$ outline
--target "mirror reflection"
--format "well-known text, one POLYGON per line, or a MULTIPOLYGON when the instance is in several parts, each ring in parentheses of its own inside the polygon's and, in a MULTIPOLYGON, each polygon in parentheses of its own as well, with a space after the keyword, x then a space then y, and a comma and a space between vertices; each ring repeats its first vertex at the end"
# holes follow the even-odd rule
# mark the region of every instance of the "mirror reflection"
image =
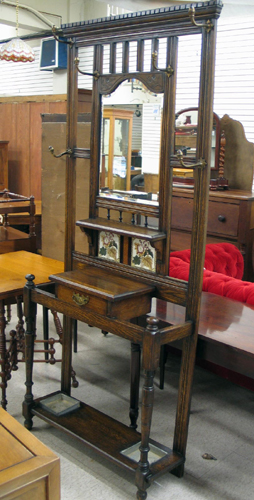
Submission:
MULTIPOLYGON (((176 114, 175 127, 175 155, 179 149, 181 150, 186 159, 190 158, 195 159, 196 155, 197 134, 198 114, 198 108, 189 108, 182 110, 176 114)), ((213 112, 212 146, 211 144, 211 161, 210 165, 212 169, 218 169, 219 167, 220 127, 219 117, 213 112)), ((189 171, 188 175, 190 175, 189 171)))
POLYGON ((140 81, 132 79, 124 82, 110 95, 102 96, 102 128, 100 170, 100 195, 107 196, 117 195, 123 197, 143 198, 147 196, 146 179, 151 175, 155 176, 158 185, 159 173, 160 139, 162 111, 163 105, 163 96, 151 93, 140 81))

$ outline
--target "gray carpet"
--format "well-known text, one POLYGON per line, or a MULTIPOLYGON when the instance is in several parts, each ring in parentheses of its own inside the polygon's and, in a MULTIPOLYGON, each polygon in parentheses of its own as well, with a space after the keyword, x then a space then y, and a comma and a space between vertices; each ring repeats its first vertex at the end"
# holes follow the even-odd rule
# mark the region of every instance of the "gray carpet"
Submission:
MULTIPOLYGON (((179 479, 168 473, 165 474, 148 489, 148 500, 160 500, 251 500, 254 496, 254 440, 253 436, 254 394, 214 375, 196 366, 195 373, 185 472, 184 478, 179 479), (205 453, 212 454, 217 460, 206 460, 201 456, 205 453)), ((80 386, 72 391, 72 395, 129 425, 129 370, 130 348, 129 342, 112 335, 103 336, 98 329, 78 323, 78 353, 73 354, 73 364, 80 386)), ((133 476, 102 459, 94 452, 84 447, 77 441, 63 434, 34 416, 33 434, 61 457, 61 500, 120 500, 135 499, 136 493, 133 476)), ((170 354, 166 365, 165 388, 162 392, 158 386, 158 374, 155 378, 155 404, 151 437, 172 448, 180 359, 170 354)), ((60 389, 60 362, 53 366, 43 363, 35 363, 33 393, 36 398, 60 389)), ((8 412, 23 424, 22 405, 25 390, 24 383, 24 363, 20 362, 18 371, 13 373, 7 389, 8 412)), ((16 325, 15 310, 13 309, 13 320, 7 327, 7 332, 16 325)), ((39 307, 38 336, 41 330, 41 312, 39 307)), ((55 336, 55 331, 50 318, 50 336, 55 336)), ((61 350, 58 345, 57 354, 61 358, 61 350)))

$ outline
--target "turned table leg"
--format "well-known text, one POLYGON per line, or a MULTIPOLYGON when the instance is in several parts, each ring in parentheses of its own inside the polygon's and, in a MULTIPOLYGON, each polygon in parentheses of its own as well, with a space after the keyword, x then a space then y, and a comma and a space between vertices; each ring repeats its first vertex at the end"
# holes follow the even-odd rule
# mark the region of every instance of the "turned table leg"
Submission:
POLYGON ((152 416, 153 409, 154 393, 153 381, 154 377, 154 371, 145 371, 145 378, 143 387, 142 402, 141 430, 140 460, 138 465, 138 469, 136 477, 136 484, 138 488, 137 495, 137 500, 145 500, 147 496, 146 488, 148 488, 149 484, 150 483, 145 480, 149 472, 149 468, 148 453, 150 449, 149 444, 149 440, 152 416))
POLYGON ((25 347, 26 371, 26 392, 23 404, 23 415, 25 418, 24 424, 27 429, 31 430, 33 425, 32 418, 33 397, 32 390, 33 380, 32 382, 33 372, 34 348, 34 343, 36 331, 36 318, 37 306, 31 299, 31 293, 35 286, 33 281, 36 277, 33 275, 26 275, 27 282, 24 288, 24 292, 23 296, 24 300, 24 312, 26 320, 25 347))
POLYGON ((23 314, 23 310, 22 306, 23 298, 22 296, 17 296, 16 298, 18 322, 16 326, 16 332, 17 348, 18 352, 22 352, 23 358, 24 360, 24 353, 25 345, 24 347, 25 341, 25 335, 23 314))
POLYGON ((148 324, 143 339, 143 365, 145 377, 142 394, 141 423, 141 432, 140 459, 136 473, 137 499, 140 500, 145 500, 147 496, 146 490, 150 486, 149 475, 149 471, 150 469, 148 455, 150 449, 149 445, 149 441, 152 417, 154 397, 154 373, 159 364, 160 352, 160 345, 157 341, 157 335, 159 331, 158 325, 159 321, 155 317, 150 317, 146 320, 148 324))
POLYGON ((140 372, 140 356, 141 348, 139 344, 131 343, 131 364, 130 375, 131 379, 130 384, 130 407, 129 416, 131 421, 130 426, 131 428, 136 429, 137 427, 137 422, 139 410, 138 406, 139 404, 139 394, 140 372))
POLYGON ((6 410, 7 404, 6 394, 7 380, 7 369, 6 348, 6 344, 5 329, 6 323, 4 306, 4 302, 2 299, 0 302, 0 359, 1 371, 0 373, 1 377, 1 381, 0 385, 2 394, 1 404, 2 408, 6 410))

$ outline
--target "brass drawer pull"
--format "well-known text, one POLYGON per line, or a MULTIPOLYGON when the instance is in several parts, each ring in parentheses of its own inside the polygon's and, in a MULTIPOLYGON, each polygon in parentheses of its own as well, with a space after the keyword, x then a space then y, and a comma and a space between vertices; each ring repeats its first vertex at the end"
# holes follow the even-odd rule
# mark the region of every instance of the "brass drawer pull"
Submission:
POLYGON ((75 304, 80 306, 85 305, 89 302, 89 297, 87 296, 81 295, 78 293, 74 292, 72 296, 72 298, 75 304))

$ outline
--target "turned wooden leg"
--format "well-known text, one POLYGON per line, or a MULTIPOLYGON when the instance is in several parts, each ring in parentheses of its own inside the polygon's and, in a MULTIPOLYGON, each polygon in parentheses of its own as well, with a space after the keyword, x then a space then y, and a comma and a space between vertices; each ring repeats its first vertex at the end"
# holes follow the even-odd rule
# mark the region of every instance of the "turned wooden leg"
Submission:
POLYGON ((5 329, 6 323, 4 306, 4 302, 2 299, 0 302, 0 360, 1 370, 0 374, 1 378, 1 382, 0 384, 2 396, 1 403, 2 408, 6 410, 7 404, 6 393, 7 381, 7 377, 6 354, 6 344, 5 329))
MULTIPOLYGON (((193 378, 195 363, 197 338, 197 334, 187 338, 183 341, 181 366, 179 386, 178 397, 178 401, 174 439, 173 450, 179 453, 185 458, 186 451, 188 431, 191 396, 193 378)), ((184 463, 178 467, 172 470, 172 474, 178 477, 182 477, 184 473, 184 463)))
POLYGON ((146 482, 146 477, 149 472, 149 463, 148 459, 149 445, 149 440, 152 416, 153 409, 154 391, 153 383, 154 375, 154 371, 145 371, 145 378, 143 387, 142 402, 141 430, 140 460, 138 466, 138 470, 136 476, 136 484, 138 488, 137 495, 137 499, 140 500, 146 499, 147 495, 146 490, 150 484, 146 482))
POLYGON ((70 395, 71 391, 71 382, 72 368, 71 364, 72 360, 72 343, 73 321, 70 317, 64 316, 63 319, 63 324, 62 347, 62 353, 61 386, 61 390, 66 394, 70 395))
POLYGON ((6 307, 7 313, 7 322, 10 323, 11 319, 11 306, 9 303, 6 307))
MULTIPOLYGON (((56 330, 59 337, 60 344, 62 345, 63 343, 63 328, 59 317, 57 312, 55 310, 51 309, 51 313, 52 313, 56 330)), ((79 385, 79 383, 76 378, 76 373, 72 366, 71 367, 71 373, 70 371, 72 382, 72 387, 76 389, 79 385)), ((73 321, 70 326, 67 326, 67 328, 72 328, 73 325, 74 337, 75 335, 75 331, 77 328, 77 320, 73 320, 73 321)), ((69 323, 66 324, 69 325, 69 323)))
POLYGON ((139 344, 131 343, 131 367, 130 374, 131 378, 130 385, 130 409, 129 414, 131 423, 130 426, 131 428, 136 429, 137 427, 137 422, 139 410, 139 394, 140 372, 140 355, 141 349, 139 344))
MULTIPOLYGON (((17 338, 17 334, 16 330, 12 330, 9 332, 10 338, 9 355, 10 371, 17 371, 18 369, 18 353, 17 338)), ((9 372, 8 381, 11 377, 11 375, 9 372)))
POLYGON ((32 415, 31 411, 33 406, 33 400, 32 387, 33 383, 32 379, 33 373, 34 344, 36 332, 36 315, 37 307, 36 303, 32 302, 31 297, 31 293, 35 286, 33 281, 35 277, 34 275, 26 275, 27 282, 24 288, 23 298, 24 300, 24 310, 26 321, 25 346, 26 372, 26 383, 25 381, 26 391, 25 398, 23 404, 23 415, 25 418, 24 424, 27 429, 31 431, 33 423, 32 420, 32 415))
MULTIPOLYGON (((49 338, 49 329, 48 312, 48 308, 44 306, 43 307, 43 331, 44 347, 45 351, 47 351, 49 347, 48 342, 47 342, 49 338)), ((45 360, 48 360, 49 357, 48 352, 45 352, 45 360)))
POLYGON ((161 347, 160 358, 160 384, 159 386, 162 391, 164 389, 165 371, 165 366, 167 359, 167 352, 166 345, 162 345, 161 347))
POLYGON ((24 358, 25 344, 25 335, 23 314, 23 310, 22 306, 23 298, 22 296, 17 296, 16 298, 18 322, 16 326, 16 332, 17 348, 18 352, 22 352, 23 356, 23 360, 24 358))
POLYGON ((77 353, 78 339, 78 324, 77 320, 74 320, 73 333, 73 347, 74 353, 77 353))
POLYGON ((141 434, 140 457, 136 473, 137 499, 140 500, 145 500, 147 496, 146 490, 151 485, 148 479, 149 471, 149 463, 148 459, 149 445, 149 441, 151 425, 153 409, 154 393, 154 384, 153 384, 155 369, 159 366, 160 349, 160 345, 157 341, 158 325, 158 320, 150 316, 147 320, 148 325, 143 338, 143 364, 145 376, 142 394, 141 423, 141 434))

